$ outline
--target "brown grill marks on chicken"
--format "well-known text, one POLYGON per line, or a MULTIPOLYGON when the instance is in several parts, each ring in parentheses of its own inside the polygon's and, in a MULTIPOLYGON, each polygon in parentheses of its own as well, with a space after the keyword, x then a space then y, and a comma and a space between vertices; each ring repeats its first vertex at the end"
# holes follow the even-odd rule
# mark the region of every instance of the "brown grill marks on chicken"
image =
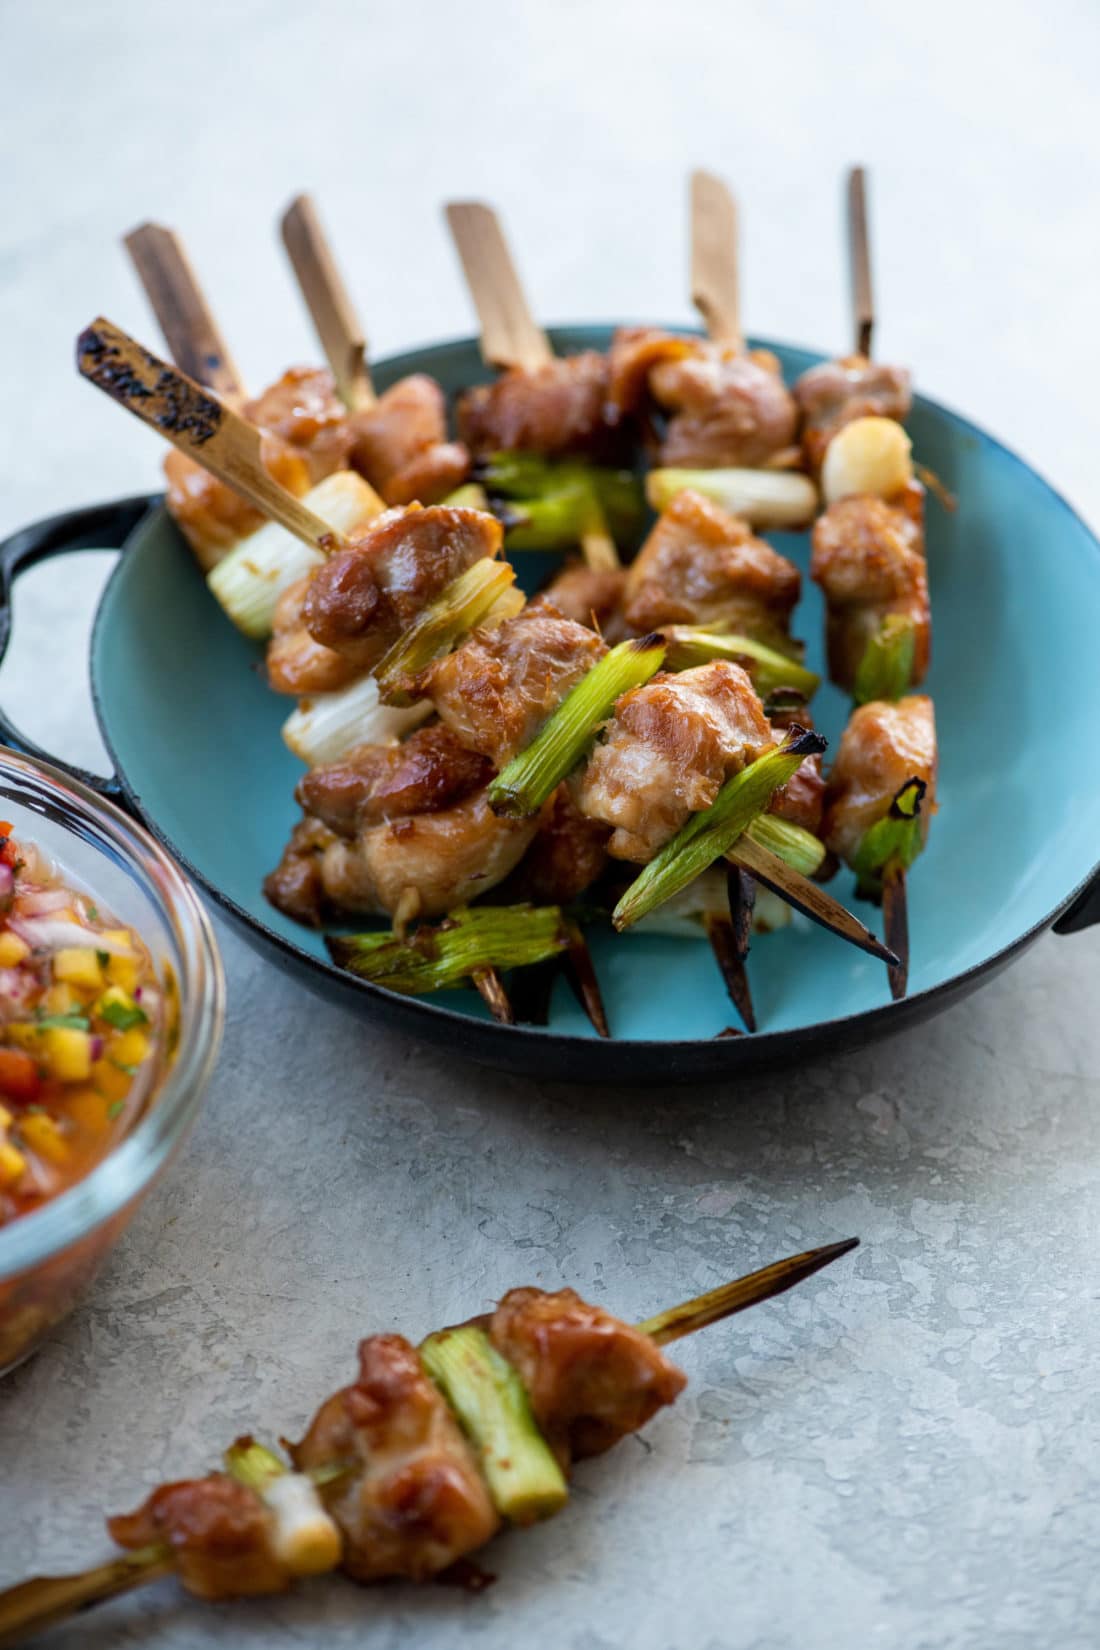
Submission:
POLYGON ((604 457, 615 436, 605 417, 608 379, 608 359, 594 350, 553 360, 535 369, 512 368, 502 373, 493 383, 468 390, 459 399, 457 410, 459 435, 476 459, 502 451, 534 451, 549 457, 583 453, 604 457))
POLYGON ((870 361, 862 356, 856 355, 838 360, 822 363, 803 374, 794 385, 794 395, 804 419, 802 442, 807 467, 815 474, 819 471, 829 442, 842 427, 860 417, 874 415, 902 421, 908 416, 912 402, 910 373, 905 369, 870 361))
POLYGON ((627 574, 623 611, 629 627, 643 633, 668 623, 712 624, 765 641, 787 637, 791 612, 798 600, 802 581, 797 567, 752 533, 748 525, 690 488, 679 493, 658 520, 627 574))
POLYGON ((416 502, 429 506, 444 497, 466 479, 470 458, 464 446, 448 441, 445 398, 438 382, 424 374, 414 374, 395 383, 371 406, 351 415, 351 462, 390 506, 416 502))
POLYGON ((923 489, 914 482, 894 503, 864 496, 845 498, 830 506, 816 521, 812 536, 811 577, 821 586, 827 602, 827 645, 830 676, 842 687, 852 688, 867 643, 887 615, 900 614, 912 619, 916 642, 912 678, 913 685, 919 684, 928 669, 931 641, 931 620, 926 564, 923 549, 923 489))
POLYGON ((387 511, 350 547, 331 556, 313 577, 305 598, 303 614, 313 639, 350 657, 362 671, 370 669, 411 622, 451 581, 480 559, 498 555, 504 534, 496 519, 481 511, 441 506, 412 507, 387 511))
POLYGON ((295 795, 303 809, 340 836, 354 837, 362 827, 421 813, 443 810, 487 784, 492 776, 492 764, 483 756, 463 745, 444 725, 435 724, 416 730, 400 745, 364 745, 350 752, 343 761, 313 769, 300 780, 295 795))
POLYGON ((272 636, 265 652, 265 667, 268 684, 274 692, 299 696, 335 691, 349 685, 359 673, 354 660, 314 640, 304 622, 305 598, 313 576, 309 574, 288 587, 279 599, 274 614, 272 636))
POLYGON ((527 744, 574 685, 608 650, 593 630, 564 617, 545 596, 532 602, 517 616, 492 629, 476 632, 456 651, 440 659, 417 679, 416 694, 432 701, 442 721, 469 747, 490 758, 500 767, 527 744))
POLYGON ((204 1599, 213 1600, 281 1592, 290 1585, 289 1575, 271 1550, 272 1518, 258 1494, 226 1475, 217 1472, 204 1478, 161 1485, 134 1512, 109 1518, 106 1525, 113 1540, 128 1551, 163 1544, 171 1547, 180 1581, 189 1591, 204 1599))
POLYGON ((655 329, 631 328, 617 333, 610 355, 609 399, 618 411, 639 410, 647 393, 668 418, 660 449, 660 464, 674 467, 756 467, 790 460, 797 436, 798 408, 784 383, 776 357, 767 351, 744 352, 734 345, 705 339, 676 337, 655 329))
POLYGON ((598 1307, 587 1304, 570 1288, 550 1294, 534 1288, 517 1288, 505 1295, 490 1319, 489 1335, 496 1348, 517 1372, 527 1392, 537 1424, 564 1464, 603 1452, 627 1434, 641 1428, 661 1407, 674 1401, 686 1383, 686 1376, 666 1359, 652 1339, 598 1307))
POLYGON ((319 928, 330 908, 324 884, 323 865, 325 852, 337 839, 334 833, 319 820, 307 815, 295 826, 277 867, 263 880, 263 895, 273 907, 292 919, 308 927, 319 928))
POLYGON ((300 1472, 345 1461, 350 1470, 320 1491, 328 1511, 338 1521, 345 1538, 343 1568, 357 1581, 368 1583, 395 1576, 419 1582, 430 1578, 490 1540, 500 1524, 472 1452, 441 1393, 423 1371, 416 1349, 399 1334, 369 1336, 359 1344, 359 1379, 330 1397, 317 1412, 304 1438, 291 1452, 300 1472))
POLYGON ((763 708, 744 669, 721 660, 674 675, 661 674, 621 698, 577 785, 578 804, 587 815, 614 827, 608 850, 613 857, 645 863, 677 832, 691 814, 710 805, 724 781, 775 744, 763 708))
POLYGON ((925 836, 936 805, 937 752, 933 702, 927 695, 912 695, 895 702, 873 701, 854 710, 840 742, 828 783, 823 834, 829 848, 849 863, 867 829, 887 814, 894 798, 910 779, 921 779, 927 787, 921 809, 922 829, 925 836))
POLYGON ((508 902, 528 901, 536 905, 553 904, 568 905, 593 884, 605 869, 610 828, 601 821, 589 819, 578 808, 569 783, 562 783, 555 791, 540 815, 538 830, 528 850, 499 896, 508 902))

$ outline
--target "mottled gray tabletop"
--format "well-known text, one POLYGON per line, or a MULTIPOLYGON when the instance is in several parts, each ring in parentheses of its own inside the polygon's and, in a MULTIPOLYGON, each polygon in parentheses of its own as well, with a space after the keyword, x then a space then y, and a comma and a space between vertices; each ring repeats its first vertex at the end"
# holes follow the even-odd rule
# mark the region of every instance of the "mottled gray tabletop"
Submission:
MULTIPOLYGON (((202 1470, 238 1430, 296 1433, 318 1397, 350 1373, 356 1337, 371 1327, 422 1331, 480 1308, 513 1283, 569 1284, 635 1316, 792 1250, 858 1232, 862 1250, 792 1295, 682 1345, 688 1392, 643 1435, 582 1470, 565 1516, 494 1547, 486 1595, 320 1584, 291 1598, 212 1610, 162 1584, 54 1637, 58 1649, 279 1647, 563 1645, 575 1650, 848 1650, 852 1646, 1086 1650, 1100 1633, 1100 1430, 1095 1399, 1100 1188, 1100 935, 1045 940, 979 995, 922 1030, 838 1060, 697 1092, 566 1089, 479 1072, 310 999, 221 929, 230 993, 225 1049, 201 1123, 169 1179, 149 1200, 87 1303, 0 1392, 0 1582, 102 1555, 101 1511, 129 1506, 157 1479, 202 1470)), ((311 351, 305 323, 272 247, 271 219, 293 189, 317 187, 380 350, 469 328, 470 315, 435 213, 442 197, 481 191, 504 205, 545 315, 684 315, 682 180, 700 160, 737 177, 746 214, 745 314, 756 331, 825 344, 844 342, 836 179, 854 157, 874 164, 883 353, 916 362, 921 383, 1000 432, 1100 519, 1094 398, 1098 359, 1094 282, 1100 149, 1091 82, 1100 40, 1096 8, 1063 0, 1043 11, 1007 0, 991 33, 986 11, 937 0, 914 11, 792 0, 739 19, 726 4, 469 5, 432 12, 319 4, 20 6, 0 0, 0 125, 12 155, 0 235, 6 378, 0 456, 0 532, 67 505, 155 485, 156 453, 71 375, 70 336, 97 311, 152 332, 114 237, 149 215, 184 229, 248 375, 258 380, 311 351)), ((105 562, 31 573, 17 600, 17 643, 0 676, 2 701, 55 749, 94 761, 98 751, 85 697, 84 632, 105 562)))

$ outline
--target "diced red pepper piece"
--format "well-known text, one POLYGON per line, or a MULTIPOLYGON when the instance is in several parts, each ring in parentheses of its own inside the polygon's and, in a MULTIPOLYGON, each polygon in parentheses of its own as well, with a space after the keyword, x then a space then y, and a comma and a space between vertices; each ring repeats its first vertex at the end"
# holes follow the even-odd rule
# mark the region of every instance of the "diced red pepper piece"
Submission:
POLYGON ((26 1051, 0 1047, 0 1094, 18 1103, 29 1104, 36 1100, 41 1090, 42 1080, 34 1060, 26 1051))

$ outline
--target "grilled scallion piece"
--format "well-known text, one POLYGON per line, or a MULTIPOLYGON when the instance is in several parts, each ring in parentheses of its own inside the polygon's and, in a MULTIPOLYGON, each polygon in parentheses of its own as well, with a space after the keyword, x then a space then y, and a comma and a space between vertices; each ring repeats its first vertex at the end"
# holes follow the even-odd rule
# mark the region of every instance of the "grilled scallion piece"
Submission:
POLYGON ((490 784, 488 796, 494 811, 513 817, 526 817, 537 812, 556 787, 588 753, 601 725, 610 715, 622 694, 647 682, 663 665, 666 650, 663 636, 656 634, 619 644, 604 656, 571 690, 527 749, 516 756, 490 784))
POLYGON ((374 671, 383 704, 407 705, 416 701, 410 685, 414 677, 490 616, 512 616, 525 603, 521 593, 512 590, 516 573, 509 563, 483 557, 452 581, 435 600, 427 605, 391 647, 374 671))
POLYGON ((858 705, 877 700, 893 701, 901 698, 912 684, 916 637, 914 622, 910 616, 902 614, 889 614, 883 620, 877 631, 868 641, 857 671, 853 689, 853 698, 858 705))
POLYGON ((858 893, 863 897, 878 899, 882 896, 884 882, 894 874, 907 871, 923 849, 924 835, 921 807, 927 788, 924 780, 913 777, 895 793, 888 813, 865 832, 851 861, 851 866, 858 879, 858 893))
POLYGON ((687 488, 698 492, 729 512, 743 518, 754 527, 773 528, 803 528, 812 521, 818 506, 818 495, 812 481, 804 474, 790 471, 728 468, 724 469, 698 469, 665 468, 650 470, 646 484, 647 499, 655 510, 664 511, 678 494, 687 488))
POLYGON ((621 932, 689 883, 710 864, 724 856, 747 827, 764 812, 774 792, 791 778, 805 757, 825 749, 824 739, 795 725, 790 728, 781 747, 761 757, 725 782, 711 806, 693 815, 672 840, 650 862, 620 900, 613 914, 614 926, 621 932))
POLYGON ((803 702, 809 701, 820 685, 820 677, 793 658, 750 637, 725 633, 706 627, 673 625, 663 627, 662 632, 668 645, 666 668, 675 671, 685 670, 717 660, 728 660, 742 665, 749 675, 759 696, 763 699, 780 689, 795 689, 803 702))
POLYGON ((440 925, 422 925, 405 940, 388 930, 354 936, 328 936, 326 943, 334 961, 362 979, 405 994, 427 993, 462 985, 480 970, 522 967, 564 952, 571 943, 567 924, 558 906, 537 907, 524 904, 511 906, 486 906, 456 911, 440 925))
POLYGON ((477 467, 476 474, 506 527, 507 550, 565 550, 580 543, 588 533, 605 531, 616 544, 632 544, 639 538, 645 515, 640 488, 631 472, 606 469, 577 460, 552 461, 533 453, 508 452, 495 455, 477 467))
POLYGON ((559 1511, 569 1497, 564 1474, 536 1424, 526 1392, 516 1372, 497 1351, 481 1327, 468 1325, 431 1334, 420 1346, 421 1361, 450 1404, 473 1445, 494 1504, 501 1515, 518 1524, 529 1524, 559 1511))

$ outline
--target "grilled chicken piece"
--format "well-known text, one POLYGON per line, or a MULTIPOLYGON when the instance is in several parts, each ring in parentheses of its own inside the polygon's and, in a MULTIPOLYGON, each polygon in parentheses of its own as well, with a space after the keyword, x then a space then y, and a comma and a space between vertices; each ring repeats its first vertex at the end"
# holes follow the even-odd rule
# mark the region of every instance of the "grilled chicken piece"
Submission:
POLYGON ((536 905, 554 904, 567 905, 592 885, 605 869, 610 828, 601 821, 589 819, 579 810, 569 785, 563 782, 555 791, 541 814, 538 830, 526 854, 510 878, 500 897, 508 903, 526 901, 536 905))
POLYGON ((696 338, 677 337, 654 329, 632 328, 617 333, 610 355, 609 402, 620 413, 642 408, 646 392, 669 417, 658 457, 664 467, 760 467, 797 457, 796 442, 799 409, 784 383, 776 357, 767 351, 746 352, 731 344, 696 338))
POLYGON ((399 1334, 381 1334, 364 1339, 359 1346, 360 1371, 357 1381, 326 1399, 292 1456, 299 1471, 347 1461, 351 1470, 320 1490, 327 1509, 343 1530, 345 1541, 343 1568, 358 1582, 369 1583, 393 1576, 423 1582, 490 1540, 500 1523, 472 1453, 445 1399, 422 1369, 416 1349, 399 1334))
POLYGON ((582 812, 613 827, 608 853, 615 857, 645 863, 683 826, 690 814, 710 806, 725 779, 773 747, 772 731, 747 673, 737 665, 719 660, 675 675, 658 674, 650 682, 623 695, 577 784, 577 799, 582 812))
POLYGON ((471 388, 460 397, 457 409, 459 435, 476 459, 503 451, 534 451, 549 457, 583 453, 596 457, 607 456, 608 447, 618 444, 604 414, 608 381, 607 358, 593 350, 556 359, 530 371, 516 367, 503 372, 492 384, 471 388))
POLYGON ((364 826, 448 808, 489 782, 493 765, 483 756, 465 746, 442 724, 433 724, 416 730, 400 745, 361 745, 340 762, 313 769, 299 781, 295 795, 303 809, 338 835, 353 839, 364 826))
POLYGON ((519 614, 492 629, 475 632, 459 649, 435 662, 416 680, 415 695, 431 700, 444 724, 471 749, 482 753, 501 767, 528 743, 577 681, 608 651, 595 631, 562 616, 546 597, 536 599, 519 614))
POLYGON ((272 635, 266 649, 265 666, 268 684, 275 692, 297 696, 335 691, 350 684, 360 673, 353 659, 315 641, 306 626, 303 615, 306 595, 313 576, 309 574, 288 587, 279 599, 274 613, 272 635))
POLYGON ((802 441, 807 467, 815 474, 819 472, 828 444, 840 428, 860 417, 874 415, 902 421, 908 416, 912 402, 910 373, 905 369, 872 362, 858 355, 822 363, 803 374, 794 385, 794 395, 804 419, 802 441))
POLYGON ((535 1288, 516 1288, 504 1296, 492 1316, 488 1331, 493 1344, 518 1374, 526 1390, 537 1424, 564 1464, 604 1452, 624 1436, 643 1427, 660 1408, 674 1401, 687 1382, 683 1372, 668 1362, 656 1344, 639 1330, 584 1302, 571 1288, 549 1294, 535 1288))
POLYGON ((309 927, 319 928, 330 909, 323 876, 325 854, 340 838, 318 819, 306 815, 294 828, 278 865, 263 881, 264 896, 272 906, 293 920, 309 927))
POLYGON ((801 578, 798 569, 763 540, 754 536, 747 524, 693 490, 680 491, 660 517, 627 574, 623 613, 630 628, 645 633, 667 623, 720 624, 731 631, 763 640, 788 638, 791 613, 800 596, 801 578))
POLYGON ((859 496, 845 498, 830 506, 816 521, 812 536, 811 577, 821 586, 827 602, 827 644, 830 676, 842 687, 852 688, 868 641, 888 615, 899 614, 911 618, 916 633, 912 685, 920 684, 928 668, 931 642, 931 622, 926 565, 923 549, 923 489, 915 482, 894 502, 859 496))
POLYGON ((249 421, 274 434, 303 455, 309 467, 310 485, 315 484, 337 470, 347 468, 352 436, 346 408, 337 394, 332 374, 324 368, 292 368, 259 396, 245 403, 243 414, 249 421))
POLYGON ((624 638, 627 632, 621 611, 627 575, 624 569, 594 569, 581 562, 574 562, 566 566, 547 586, 545 594, 564 617, 594 629, 612 644, 624 638))
POLYGON ((840 742, 828 783, 823 831, 827 846, 849 863, 867 829, 887 814, 895 796, 912 778, 922 780, 927 787, 921 808, 922 831, 926 835, 935 806, 937 755, 933 702, 927 695, 913 695, 894 702, 874 701, 854 709, 840 742))
POLYGON ((272 1550, 273 1517, 257 1493, 224 1474, 215 1473, 204 1478, 161 1485, 134 1512, 109 1518, 106 1525, 113 1540, 129 1551, 166 1544, 172 1551, 179 1579, 188 1590, 207 1601, 282 1592, 290 1585, 290 1575, 272 1550))
POLYGON ((383 393, 373 405, 351 416, 351 462, 390 506, 418 502, 427 506, 446 496, 464 481, 469 469, 469 453, 461 444, 448 442, 445 397, 437 381, 424 374, 415 374, 400 380, 383 393))
POLYGON ((388 511, 371 523, 363 536, 347 549, 330 556, 314 575, 302 605, 305 623, 314 640, 348 657, 360 672, 370 670, 413 619, 458 575, 482 558, 497 556, 504 538, 500 523, 485 512, 462 508, 413 506, 388 511))

